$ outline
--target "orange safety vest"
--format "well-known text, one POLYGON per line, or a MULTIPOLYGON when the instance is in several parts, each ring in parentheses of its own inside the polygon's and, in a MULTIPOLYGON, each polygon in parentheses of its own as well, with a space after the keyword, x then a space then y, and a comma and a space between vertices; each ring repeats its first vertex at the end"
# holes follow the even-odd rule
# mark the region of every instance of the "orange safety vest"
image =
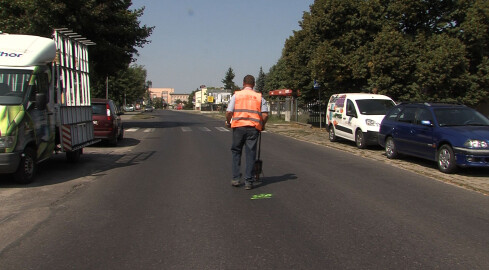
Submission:
POLYGON ((261 131, 263 124, 261 114, 261 107, 262 95, 252 90, 246 89, 235 92, 235 105, 231 124, 231 128, 241 127, 246 126, 252 126, 261 131))

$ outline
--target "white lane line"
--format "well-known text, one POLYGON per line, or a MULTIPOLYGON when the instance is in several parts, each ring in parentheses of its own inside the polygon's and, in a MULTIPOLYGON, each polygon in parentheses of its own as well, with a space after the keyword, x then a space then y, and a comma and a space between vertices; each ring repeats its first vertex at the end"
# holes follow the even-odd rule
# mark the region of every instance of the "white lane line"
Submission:
POLYGON ((181 130, 184 132, 192 131, 193 130, 189 127, 181 127, 181 130))
POLYGON ((134 132, 140 129, 138 128, 131 128, 124 131, 127 132, 134 132))
POLYGON ((224 127, 216 127, 214 128, 222 132, 229 132, 230 130, 224 127))
POLYGON ((154 132, 155 128, 148 128, 144 130, 145 133, 154 132))
POLYGON ((198 128, 202 131, 209 132, 211 131, 209 128, 205 127, 200 127, 198 128))

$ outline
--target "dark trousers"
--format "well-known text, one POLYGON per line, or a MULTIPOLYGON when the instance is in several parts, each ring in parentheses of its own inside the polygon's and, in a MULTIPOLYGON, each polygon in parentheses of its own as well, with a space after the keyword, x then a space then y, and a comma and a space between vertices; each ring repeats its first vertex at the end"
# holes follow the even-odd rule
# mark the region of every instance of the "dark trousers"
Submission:
POLYGON ((256 128, 252 127, 239 127, 237 128, 233 128, 233 139, 231 151, 232 151, 232 168, 233 180, 239 180, 240 176, 241 158, 242 154, 243 146, 245 146, 245 156, 246 164, 245 168, 244 177, 245 183, 251 183, 254 179, 253 180, 254 172, 254 163, 256 156, 257 148, 257 144, 259 132, 256 128))

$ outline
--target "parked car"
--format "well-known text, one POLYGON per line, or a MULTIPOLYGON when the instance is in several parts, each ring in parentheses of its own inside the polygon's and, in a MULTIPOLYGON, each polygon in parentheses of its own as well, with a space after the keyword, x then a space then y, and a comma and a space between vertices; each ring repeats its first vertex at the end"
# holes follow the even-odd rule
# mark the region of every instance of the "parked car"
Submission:
POLYGON ((399 153, 435 161, 440 171, 446 173, 454 173, 458 167, 489 167, 489 119, 475 110, 463 105, 434 103, 402 103, 390 109, 381 124, 379 134, 379 144, 385 148, 386 156, 391 159, 396 158, 399 153))
POLYGON ((338 137, 355 142, 358 148, 366 148, 368 144, 373 144, 377 145, 378 141, 378 133, 380 124, 383 118, 389 109, 395 105, 394 101, 390 98, 383 95, 363 93, 348 93, 346 94, 335 94, 330 97, 327 107, 326 123, 329 133, 329 141, 336 141, 338 137))
POLYGON ((116 146, 119 140, 122 140, 124 135, 123 123, 120 117, 121 114, 113 101, 109 99, 101 99, 91 98, 92 110, 92 115, 94 130, 94 137, 97 139, 101 139, 108 142, 112 145, 116 146))
POLYGON ((135 111, 134 105, 132 104, 128 104, 124 107, 124 111, 128 112, 132 112, 135 111))
POLYGON ((154 107, 149 105, 146 105, 144 109, 145 112, 152 112, 154 109, 154 107))

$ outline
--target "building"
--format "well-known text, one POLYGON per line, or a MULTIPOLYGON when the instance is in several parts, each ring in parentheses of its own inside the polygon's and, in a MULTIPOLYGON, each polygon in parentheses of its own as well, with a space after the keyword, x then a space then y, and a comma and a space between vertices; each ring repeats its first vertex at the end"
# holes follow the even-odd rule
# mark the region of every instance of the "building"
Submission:
MULTIPOLYGON (((222 105, 227 105, 229 102, 231 98, 233 90, 221 89, 211 89, 213 90, 208 90, 208 97, 210 96, 214 97, 212 98, 212 102, 213 104, 222 105)), ((208 100, 209 102, 209 97, 208 100)))
POLYGON ((200 91, 196 91, 194 97, 195 102, 194 102, 196 111, 197 110, 202 110, 202 106, 207 100, 207 87, 203 86, 201 86, 200 89, 200 91))
POLYGON ((177 104, 176 103, 176 101, 179 100, 183 102, 188 102, 189 94, 170 94, 170 98, 171 102, 167 102, 171 105, 177 104))
POLYGON ((163 102, 170 104, 172 104, 172 99, 171 101, 172 96, 171 96, 174 92, 174 88, 149 88, 149 93, 150 99, 158 98, 162 98, 163 102))
POLYGON ((233 90, 220 89, 210 88, 204 87, 195 93, 195 109, 198 110, 206 110, 204 111, 211 110, 219 110, 225 108, 229 102, 232 95, 233 90))

